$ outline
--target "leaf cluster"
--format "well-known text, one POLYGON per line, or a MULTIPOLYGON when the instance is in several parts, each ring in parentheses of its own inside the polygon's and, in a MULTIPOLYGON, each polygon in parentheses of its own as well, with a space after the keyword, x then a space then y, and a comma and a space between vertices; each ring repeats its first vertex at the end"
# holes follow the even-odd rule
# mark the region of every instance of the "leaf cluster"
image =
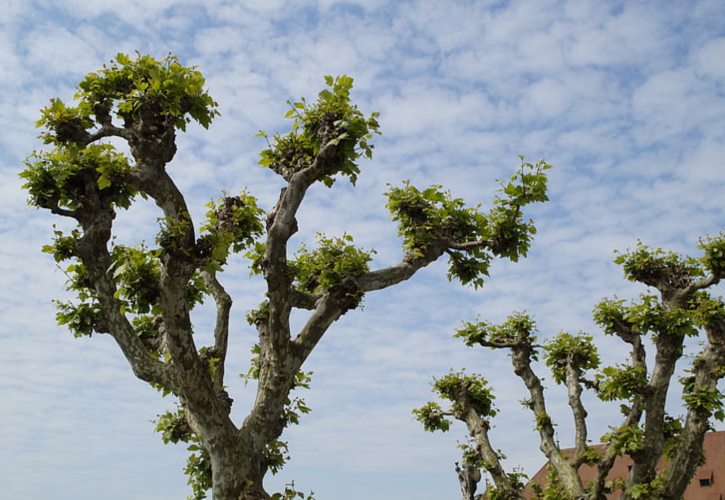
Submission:
POLYGON ((406 182, 402 187, 391 187, 386 194, 388 199, 387 206, 394 220, 398 222, 398 234, 402 237, 405 249, 411 257, 422 257, 429 248, 443 246, 449 255, 448 279, 457 279, 464 284, 471 284, 476 288, 482 286, 489 273, 490 263, 494 256, 503 257, 516 261, 527 254, 535 228, 532 221, 524 221, 520 209, 530 203, 547 201, 545 171, 552 167, 541 160, 535 165, 525 162, 521 156, 521 165, 508 183, 501 183, 503 196, 497 196, 490 211, 484 214, 479 207, 466 207, 462 199, 453 197, 437 185, 420 190, 406 182))
POLYGON ((308 495, 303 492, 297 491, 294 487, 294 482, 290 485, 285 485, 285 490, 280 493, 275 493, 271 495, 271 500, 294 500, 298 499, 309 500, 314 500, 314 492, 311 491, 308 495))
MULTIPOLYGON (((194 67, 184 67, 175 56, 169 55, 160 60, 137 52, 135 59, 121 53, 117 54, 116 59, 97 72, 90 73, 79 83, 79 90, 75 97, 80 100, 78 108, 81 116, 94 116, 99 123, 103 122, 112 110, 128 126, 147 120, 157 125, 168 123, 184 132, 188 123, 195 121, 207 129, 215 116, 219 115, 217 109, 218 105, 204 89, 205 81, 201 73, 194 67)), ((46 119, 42 118, 40 122, 50 128, 46 119)))
POLYGON ((702 291, 694 295, 691 303, 696 323, 701 326, 705 327, 716 328, 718 324, 722 324, 725 320, 725 303, 721 297, 713 297, 706 292, 702 291))
POLYGON ((614 449, 618 455, 630 455, 640 450, 644 444, 644 430, 637 425, 626 425, 618 428, 613 431, 602 436, 602 443, 614 443, 614 449))
POLYGON ((200 230, 204 233, 197 242, 197 252, 201 260, 206 263, 207 267, 218 270, 225 264, 230 252, 238 253, 253 245, 258 237, 263 233, 264 229, 262 221, 264 210, 258 207, 255 197, 244 191, 236 196, 225 196, 215 201, 211 201, 207 204, 206 221, 200 230))
POLYGON ((110 144, 92 144, 80 149, 74 146, 64 147, 57 147, 48 152, 35 152, 24 161, 25 168, 19 175, 26 181, 22 187, 27 190, 30 196, 29 203, 35 206, 48 209, 59 208, 74 210, 85 201, 97 197, 102 206, 128 208, 139 190, 128 180, 131 168, 125 155, 116 151, 110 144))
POLYGON ((439 430, 439 431, 446 432, 450 429, 451 421, 445 417, 442 409, 438 403, 434 402, 429 402, 421 407, 413 410, 414 417, 423 425, 425 431, 432 432, 439 430))
POLYGON ((571 366, 581 372, 592 369, 596 369, 601 361, 591 336, 581 333, 574 335, 565 332, 561 332, 544 346, 545 353, 544 358, 546 364, 552 372, 554 381, 558 384, 566 382, 566 370, 567 366, 571 366))
MULTIPOLYGON (((133 328, 136 334, 151 351, 158 356, 161 354, 161 338, 159 328, 159 323, 160 317, 149 314, 147 315, 139 315, 132 318, 131 321, 133 328)), ((168 391, 166 388, 166 390, 162 389, 162 391, 168 391)))
POLYGON ((519 156, 521 164, 508 182, 500 182, 503 196, 499 196, 494 200, 493 207, 488 215, 489 225, 485 240, 489 242, 489 247, 494 255, 507 258, 516 263, 520 257, 525 257, 529 250, 532 238, 536 231, 532 220, 524 222, 521 210, 524 206, 534 203, 548 201, 546 171, 554 167, 542 160, 534 164, 525 161, 524 156, 519 156))
POLYGON ((53 234, 53 240, 51 244, 42 246, 42 252, 52 255, 56 263, 58 263, 78 256, 76 249, 77 243, 81 236, 79 229, 73 229, 67 237, 61 230, 54 229, 53 234))
POLYGON ((72 333, 74 337, 91 336, 94 331, 99 331, 99 327, 102 323, 102 315, 99 304, 95 299, 89 301, 81 302, 76 304, 69 302, 55 301, 56 311, 56 320, 59 325, 67 327, 72 333))
POLYGON ((355 279, 368 272, 373 251, 364 251, 354 246, 352 237, 345 233, 341 237, 327 238, 321 234, 317 234, 317 248, 310 250, 303 244, 296 253, 294 258, 287 263, 293 287, 298 290, 307 293, 323 293, 330 292, 349 302, 349 308, 355 308, 361 300, 363 295, 356 286, 355 279))
POLYGON ((60 98, 52 98, 49 105, 41 109, 41 118, 36 121, 36 127, 44 127, 46 130, 39 135, 45 144, 63 145, 70 144, 77 144, 81 145, 87 140, 88 134, 87 130, 92 128, 94 125, 93 121, 90 117, 90 113, 85 112, 79 107, 67 106, 60 98))
POLYGON ((559 476, 554 466, 548 465, 546 471, 545 487, 543 489, 540 485, 533 483, 532 488, 536 500, 573 500, 573 497, 568 493, 559 476))
POLYGON ((626 400, 631 400, 645 389, 647 382, 647 374, 645 368, 628 365, 621 364, 614 366, 609 366, 602 369, 601 373, 597 374, 595 378, 596 389, 598 397, 603 401, 626 400))
POLYGON ((497 411, 493 404, 495 397, 486 379, 476 374, 469 374, 461 372, 452 372, 440 378, 434 380, 433 388, 441 398, 451 401, 453 413, 458 417, 463 415, 466 408, 471 408, 482 418, 486 420, 496 415, 497 411))
POLYGON ((287 442, 276 439, 267 443, 265 448, 264 455, 265 462, 272 474, 277 474, 283 467, 290 458, 288 446, 287 442))
MULTIPOLYGON (((302 415, 310 413, 311 409, 303 398, 299 397, 290 397, 289 394, 285 400, 284 414, 283 414, 287 424, 291 424, 298 425, 302 415)), ((306 389, 310 388, 312 372, 305 372, 300 370, 296 373, 293 385, 293 389, 299 388, 306 389)))
POLYGON ((691 257, 685 257, 673 252, 665 251, 659 248, 653 248, 638 242, 636 248, 623 253, 617 256, 613 262, 622 266, 626 278, 631 281, 636 281, 655 287, 667 286, 677 288, 684 288, 691 284, 694 278, 702 276, 704 272, 701 262, 691 257))
POLYGON ((652 481, 648 483, 640 483, 632 484, 626 487, 626 491, 629 497, 635 499, 643 499, 643 500, 660 497, 661 492, 665 485, 664 480, 664 471, 660 471, 652 481))
MULTIPOLYGON (((88 277, 86 268, 79 260, 75 259, 63 270, 68 278, 65 285, 67 290, 75 292, 78 299, 78 303, 58 301, 54 301, 56 308, 56 320, 59 325, 65 326, 73 333, 74 337, 91 336, 93 332, 103 331, 104 322, 101 308, 94 289, 88 277)), ((56 230, 54 244, 44 246, 43 251, 52 254, 57 261, 71 259, 76 243, 77 231, 72 232, 70 236, 64 236, 62 232, 56 230)))
POLYGON ((324 160, 324 165, 317 179, 328 187, 333 185, 337 174, 347 177, 354 186, 360 171, 356 161, 362 156, 372 158, 373 146, 370 142, 374 134, 379 134, 378 113, 372 113, 368 118, 349 100, 353 79, 345 74, 337 77, 325 76, 326 88, 321 91, 316 102, 308 104, 304 98, 297 102, 291 102, 285 117, 292 120, 291 131, 286 134, 275 134, 270 142, 266 133, 262 131, 257 135, 267 138, 269 147, 261 152, 259 164, 272 170, 288 180, 297 172, 309 166, 316 160, 324 160), (323 159, 319 157, 321 151, 329 149, 323 159))
POLYGON ((467 346, 479 345, 491 347, 533 346, 536 341, 536 324, 532 317, 524 312, 513 312, 504 323, 498 325, 484 321, 479 321, 474 323, 468 322, 464 323, 463 327, 456 330, 454 337, 461 338, 467 346))
POLYGON ((623 300, 613 299, 605 299, 594 307, 594 321, 601 326, 606 334, 621 334, 623 327, 633 334, 642 335, 651 333, 656 337, 660 335, 685 336, 697 336, 697 314, 695 310, 676 307, 666 307, 657 296, 642 294, 639 302, 632 302, 629 306, 625 306, 623 300))
POLYGON ((143 246, 133 247, 118 245, 113 248, 112 252, 113 264, 111 270, 117 286, 114 298, 124 301, 127 310, 140 314, 145 314, 151 312, 155 314, 160 314, 159 300, 160 296, 160 266, 158 250, 150 250, 143 246))
POLYGON ((161 434, 161 438, 164 444, 184 442, 186 443, 192 440, 193 434, 186 418, 184 410, 178 407, 176 411, 168 411, 158 416, 157 420, 155 420, 155 431, 161 434))
POLYGON ((713 415, 717 420, 721 422, 725 420, 725 411, 723 407, 723 400, 725 396, 721 391, 716 388, 697 387, 691 378, 680 379, 683 383, 683 400, 685 404, 689 409, 702 411, 709 415, 713 415))
MULTIPOLYGON (((150 313, 157 315, 161 313, 159 302, 161 290, 160 286, 160 257, 162 253, 162 249, 149 249, 142 245, 135 247, 117 245, 112 248, 111 256, 114 262, 109 270, 112 274, 117 287, 114 297, 122 301, 123 312, 127 311, 137 314, 145 314, 150 313)), ((186 297, 187 305, 191 309, 197 304, 203 302, 204 296, 208 292, 199 272, 194 272, 186 288, 186 297)))
POLYGON ((207 498, 206 494, 212 487, 212 468, 211 458, 207 451, 199 444, 192 444, 187 447, 187 450, 193 452, 188 456, 186 466, 184 470, 188 477, 187 483, 191 486, 193 494, 188 498, 195 500, 201 500, 207 498))
MULTIPOLYGON (((526 474, 520 471, 513 471, 515 472, 506 473, 512 490, 503 490, 496 488, 494 484, 488 484, 482 497, 488 500, 518 500, 522 498, 520 493, 526 485, 528 478, 526 474)), ((560 497, 556 500, 563 500, 560 497)))
POLYGON ((702 259, 703 264, 716 278, 721 279, 725 278, 725 232, 721 232, 716 237, 708 237, 701 239, 699 246, 704 252, 702 259))

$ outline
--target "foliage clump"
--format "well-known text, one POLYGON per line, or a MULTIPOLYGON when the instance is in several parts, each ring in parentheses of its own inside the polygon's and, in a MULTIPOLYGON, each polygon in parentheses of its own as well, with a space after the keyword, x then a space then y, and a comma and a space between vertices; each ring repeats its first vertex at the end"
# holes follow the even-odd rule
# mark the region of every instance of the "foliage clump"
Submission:
POLYGON ((260 165, 269 168, 287 180, 311 164, 324 161, 318 179, 329 188, 333 185, 337 174, 347 177, 354 186, 360 171, 357 161, 361 156, 372 158, 373 146, 370 141, 375 134, 379 134, 378 113, 372 113, 368 118, 351 102, 350 93, 354 81, 349 76, 343 75, 334 78, 328 75, 324 77, 327 88, 320 92, 316 102, 309 104, 304 98, 296 102, 289 102, 290 108, 284 117, 292 120, 291 131, 286 134, 275 134, 270 141, 266 132, 260 131, 258 135, 267 138, 269 147, 261 152, 260 165))
POLYGON ((480 210, 480 206, 468 208, 462 199, 453 197, 440 186, 432 186, 422 191, 407 183, 400 187, 391 187, 386 194, 388 198, 387 206, 398 226, 398 232, 411 258, 423 257, 426 253, 443 244, 449 257, 448 280, 456 279, 465 284, 470 284, 477 288, 481 287, 489 273, 490 263, 494 257, 504 257, 514 262, 527 255, 533 236, 536 231, 532 220, 524 221, 521 209, 528 204, 547 201, 545 172, 552 167, 542 160, 534 164, 528 163, 521 157, 521 165, 507 183, 502 183, 501 195, 496 197, 491 208, 487 213, 480 210))

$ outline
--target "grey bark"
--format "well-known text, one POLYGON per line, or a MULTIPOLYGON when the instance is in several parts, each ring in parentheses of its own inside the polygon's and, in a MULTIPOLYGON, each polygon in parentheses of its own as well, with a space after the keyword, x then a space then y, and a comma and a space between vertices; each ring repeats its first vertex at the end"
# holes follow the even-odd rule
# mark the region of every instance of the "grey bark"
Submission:
POLYGON ((475 495, 478 483, 481 477, 480 470, 476 467, 466 463, 461 467, 456 461, 455 466, 462 494, 462 500, 475 500, 475 495))
MULTIPOLYGON (((656 467, 663 454, 665 439, 664 427, 665 423, 665 409, 667 393, 676 364, 683 354, 684 337, 662 333, 657 336, 655 344, 656 352, 654 363, 647 387, 642 395, 644 415, 643 429, 644 433, 643 446, 631 455, 634 461, 628 482, 628 486, 651 483, 656 477, 657 473, 656 467)), ((662 305, 668 309, 690 309, 690 301, 696 292, 717 283, 719 279, 711 275, 703 279, 674 284, 665 279, 655 280, 647 284, 655 287, 660 293, 662 305)), ((680 482, 684 480, 681 473, 691 468, 692 463, 700 458, 697 452, 697 442, 701 450, 704 433, 701 427, 691 422, 685 428, 681 439, 689 445, 680 452, 676 470, 668 476, 673 480, 677 478, 680 482)), ((634 500, 626 489, 622 496, 622 500, 634 500)), ((673 487, 665 486, 666 491, 674 491, 673 487)), ((662 498, 679 498, 675 496, 662 498)))
POLYGON ((565 488, 577 498, 583 497, 585 492, 574 463, 565 457, 556 442, 554 426, 546 409, 544 390, 540 380, 531 367, 533 347, 524 341, 500 342, 483 341, 479 343, 485 347, 500 348, 507 348, 511 350, 511 358, 515 374, 522 379, 530 394, 530 402, 529 406, 534 415, 540 440, 540 449, 555 469, 565 488))

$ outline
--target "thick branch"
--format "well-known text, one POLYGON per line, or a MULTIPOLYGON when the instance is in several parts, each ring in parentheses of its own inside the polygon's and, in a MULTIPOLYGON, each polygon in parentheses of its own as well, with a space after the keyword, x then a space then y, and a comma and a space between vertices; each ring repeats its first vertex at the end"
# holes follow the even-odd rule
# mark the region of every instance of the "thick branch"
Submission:
MULTIPOLYGON (((601 458, 597 465, 597 477, 593 486, 591 498, 595 500, 602 500, 606 498, 605 489, 606 479, 613 466, 616 459, 619 455, 615 440, 607 447, 604 457, 601 458)), ((644 396, 637 396, 624 421, 615 432, 619 432, 625 428, 637 424, 641 418, 644 405, 644 396)))
POLYGON ((477 489, 478 482, 480 481, 481 477, 480 471, 478 467, 465 462, 461 468, 457 462, 455 464, 455 469, 458 477, 462 495, 462 500, 475 500, 475 493, 477 489))
POLYGON ((656 465, 661 455, 665 442, 664 433, 665 409, 666 397, 676 360, 681 356, 667 353, 681 352, 682 346, 682 340, 668 339, 666 348, 659 347, 655 363, 648 387, 648 393, 645 404, 644 436, 642 448, 632 454, 635 459, 632 469, 631 484, 646 484, 654 480, 656 475, 656 465))
POLYGON ((292 307, 290 300, 290 279, 287 266, 287 241, 297 230, 296 214, 308 189, 323 172, 334 148, 329 142, 322 148, 313 162, 307 167, 294 174, 289 180, 288 185, 281 193, 274 210, 269 214, 266 246, 262 264, 268 289, 267 293, 270 303, 270 323, 269 328, 270 340, 277 350, 286 349, 290 339, 289 315, 292 307))
POLYGON ((216 322, 214 330, 214 355, 220 360, 216 366, 216 382, 219 387, 223 387, 224 372, 227 350, 229 331, 229 317, 232 304, 232 299, 218 280, 214 271, 207 271, 203 273, 204 282, 209 289, 213 297, 216 304, 216 322))
POLYGON ((406 280, 413 276, 417 271, 433 262, 444 253, 444 248, 432 246, 430 246, 422 256, 416 257, 407 254, 402 261, 395 265, 382 269, 369 272, 357 279, 357 283, 360 291, 365 292, 384 289, 406 280))
POLYGON ((484 462, 484 467, 491 475, 497 489, 502 494, 502 498, 512 499, 521 498, 519 492, 514 488, 508 475, 502 467, 499 456, 491 445, 488 435, 488 424, 465 402, 465 398, 458 398, 457 403, 463 408, 463 419, 468 429, 469 433, 475 441, 477 446, 477 450, 484 462))
MULTIPOLYGON (((605 498, 604 490, 606 479, 618 455, 618 449, 616 440, 613 440, 607 448, 604 457, 599 461, 597 477, 592 492, 592 499, 599 500, 605 498)), ((642 343, 640 335, 632 335, 626 339, 620 336, 626 342, 630 343, 632 347, 630 355, 633 367, 640 368, 646 373, 647 372, 646 361, 646 352, 642 343)), ((619 432, 625 428, 637 424, 640 420, 643 412, 645 400, 645 394, 639 394, 635 396, 633 403, 619 428, 615 432, 619 432)))
POLYGON ((327 293, 322 299, 317 302, 317 306, 313 313, 310 317, 293 342, 293 348, 296 355, 296 359, 300 368, 332 323, 338 319, 344 313, 345 309, 332 297, 327 293))
POLYGON ((574 463, 576 468, 583 463, 586 449, 587 435, 587 428, 586 421, 587 413, 584 407, 581 398, 582 390, 581 371, 568 360, 566 367, 566 383, 568 395, 568 402, 573 415, 575 426, 575 448, 574 463))
MULTIPOLYGON (((701 463, 703 456, 703 446, 704 436, 709 428, 709 424, 713 409, 703 405, 690 405, 682 434, 679 439, 675 454, 665 476, 665 486, 661 495, 661 499, 676 498, 681 498, 691 479, 696 469, 701 463)), ((692 392, 697 393, 717 393, 718 381, 722 379, 724 374, 723 369, 725 365, 725 318, 720 318, 705 328, 708 338, 708 344, 693 365, 695 374, 692 392)))
POLYGON ((316 308, 318 301, 322 298, 322 294, 311 294, 292 289, 290 291, 289 298, 291 306, 295 308, 310 310, 314 310, 316 308))
POLYGON ((46 207, 54 214, 66 217, 73 218, 77 220, 79 219, 79 214, 74 210, 70 210, 62 208, 57 203, 47 206, 46 207))
POLYGON ((230 408, 227 400, 215 386, 208 367, 200 358, 192 336, 193 332, 186 295, 188 283, 195 269, 194 257, 195 243, 194 229, 184 197, 165 169, 165 165, 173 156, 175 149, 173 127, 165 122, 157 135, 148 135, 142 123, 129 130, 129 144, 137 163, 138 169, 134 176, 135 184, 144 192, 151 196, 163 212, 168 224, 174 224, 180 236, 176 238, 174 251, 165 252, 161 257, 160 288, 160 306, 165 327, 168 352, 178 372, 178 383, 180 391, 205 443, 211 448, 223 445, 224 440, 234 439, 236 429, 229 417, 230 408))
MULTIPOLYGON (((684 336, 672 334, 665 332, 659 332, 655 343, 656 351, 655 360, 647 388, 644 406, 644 436, 642 448, 632 454, 634 461, 630 478, 630 484, 645 484, 650 483, 656 478, 656 466, 665 444, 664 432, 666 397, 676 364, 683 352, 684 336)), ((663 292, 663 304, 669 309, 681 307, 682 293, 671 299, 666 298, 663 292)), ((626 491, 622 499, 629 500, 629 496, 626 491)))
POLYGON ((112 260, 106 246, 110 238, 113 215, 111 211, 97 213, 92 222, 84 224, 84 234, 77 246, 79 256, 87 271, 87 276, 97 293, 105 326, 110 334, 118 344, 136 376, 140 379, 176 393, 178 389, 173 368, 155 358, 137 335, 125 315, 121 313, 121 303, 115 298, 116 286, 108 273, 112 260))
POLYGON ((89 133, 83 142, 85 146, 103 138, 110 137, 119 137, 127 140, 132 137, 132 132, 127 129, 114 126, 109 122, 103 124, 100 129, 93 133, 89 133))
POLYGON ((546 409, 543 387, 540 380, 531 368, 532 347, 521 342, 512 348, 512 361, 516 375, 523 380, 531 396, 531 408, 536 420, 536 425, 540 438, 540 448, 557 472, 567 491, 577 497, 585 493, 576 468, 564 456, 555 441, 555 431, 549 415, 546 409))
POLYGON ((685 292, 689 297, 696 291, 708 288, 717 284, 720 282, 720 278, 714 275, 715 274, 711 274, 706 277, 698 280, 689 285, 685 291, 685 292))
POLYGON ((489 244, 489 242, 485 241, 456 242, 451 240, 446 240, 445 244, 447 248, 457 250, 471 250, 476 248, 487 247, 489 244))
POLYGON ((658 287, 662 295, 663 301, 668 303, 673 307, 687 308, 689 301, 697 291, 708 288, 719 283, 720 279, 716 276, 712 274, 700 279, 693 282, 686 287, 682 288, 675 288, 670 286, 664 287, 658 287))

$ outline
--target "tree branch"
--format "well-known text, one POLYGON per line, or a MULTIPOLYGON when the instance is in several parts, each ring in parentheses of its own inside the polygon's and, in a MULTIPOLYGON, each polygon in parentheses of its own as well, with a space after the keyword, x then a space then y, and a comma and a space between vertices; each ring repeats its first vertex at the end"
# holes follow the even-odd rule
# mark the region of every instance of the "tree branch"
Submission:
POLYGON ((70 210, 62 208, 56 204, 55 205, 46 207, 54 214, 75 219, 78 220, 79 216, 75 210, 70 210))
POLYGON ((512 347, 512 362, 515 374, 523 380, 531 396, 531 409, 534 414, 537 428, 540 438, 540 448, 555 469, 568 491, 579 497, 585 492, 576 468, 564 456, 555 441, 555 431, 550 417, 546 409, 543 387, 540 380, 532 370, 531 365, 532 347, 524 343, 518 343, 512 347))
POLYGON ((178 389, 175 370, 168 364, 162 362, 155 358, 137 335, 129 321, 121 311, 121 304, 115 297, 116 285, 107 272, 113 261, 106 247, 111 233, 111 225, 114 215, 110 209, 104 212, 98 211, 91 220, 84 220, 84 233, 77 245, 78 256, 86 268, 87 276, 97 293, 104 320, 104 326, 119 346, 136 376, 140 379, 176 393, 178 389))
POLYGON ((382 269, 369 272, 356 279, 360 291, 366 292, 384 289, 406 280, 413 276, 417 271, 433 262, 443 254, 445 249, 440 247, 430 246, 422 256, 414 256, 409 253, 398 264, 382 269))
POLYGON ((290 302, 290 286, 287 265, 287 241, 297 230, 296 214, 308 189, 324 170, 325 162, 333 149, 333 145, 328 142, 319 152, 311 164, 292 175, 288 182, 288 186, 281 191, 277 204, 267 219, 267 238, 262 265, 268 289, 267 293, 270 303, 270 320, 269 331, 271 335, 270 340, 277 350, 285 349, 290 337, 289 315, 292 306, 290 302))
POLYGON ((188 283, 196 267, 194 256, 195 246, 194 227, 184 197, 165 169, 166 163, 171 160, 176 150, 173 125, 165 122, 156 133, 145 129, 145 125, 140 122, 128 130, 128 140, 138 168, 134 175, 135 184, 152 198, 162 210, 168 224, 178 224, 178 236, 175 240, 175 249, 164 253, 161 258, 160 287, 160 298, 159 303, 165 327, 168 352, 178 372, 179 389, 204 441, 214 443, 223 439, 234 439, 236 429, 229 417, 230 408, 228 399, 216 388, 208 367, 200 358, 192 336, 193 331, 186 297, 188 283))
POLYGON ((229 332, 229 317, 232 304, 232 299, 218 280, 214 271, 205 271, 202 276, 214 299, 216 306, 216 321, 214 331, 214 353, 220 360, 216 367, 216 382, 219 387, 223 388, 224 371, 226 358, 229 332))
POLYGON ((119 137, 127 140, 132 137, 132 132, 127 129, 114 126, 110 122, 106 123, 103 123, 100 129, 93 133, 89 133, 83 142, 84 146, 106 137, 119 137))
MULTIPOLYGON (((604 456, 599 461, 597 465, 597 476, 592 491, 591 498, 597 500, 602 498, 606 498, 604 489, 606 484, 606 479, 613 466, 616 458, 620 455, 614 439, 607 448, 604 456)), ((644 406, 644 396, 640 395, 635 398, 632 406, 625 419, 618 429, 614 431, 615 433, 635 424, 640 421, 644 406)))
POLYGON ((477 248, 486 247, 490 244, 486 241, 474 241, 458 243, 454 241, 450 240, 445 240, 445 246, 450 249, 459 250, 469 250, 477 248))
POLYGON ((299 369, 320 340, 331 324, 339 318, 344 313, 345 309, 329 294, 325 294, 317 303, 315 310, 292 343, 298 364, 299 369))
POLYGON ((566 371, 566 383, 568 395, 568 402, 573 415, 575 426, 575 447, 574 464, 577 469, 584 462, 586 449, 587 435, 587 427, 586 422, 587 412, 584 407, 581 398, 582 391, 581 372, 570 360, 567 360, 566 371))
MULTIPOLYGON (((704 435, 710 427, 710 419, 714 410, 703 404, 690 404, 689 406, 683 432, 678 441, 674 456, 665 476, 665 488, 662 493, 662 498, 681 498, 702 458, 704 435)), ((717 389, 718 382, 725 376, 725 318, 722 314, 704 327, 708 337, 708 344, 693 364, 694 372, 694 380, 690 394, 718 394, 717 389)))
POLYGON ((469 433, 474 439, 476 443, 478 452, 483 460, 484 467, 491 475, 496 487, 502 495, 502 498, 512 499, 521 498, 519 492, 514 488, 508 475, 503 468, 498 453, 493 449, 488 436, 488 425, 466 401, 466 398, 459 398, 455 401, 462 407, 462 420, 466 423, 469 433))
MULTIPOLYGON (((596 480, 594 485, 592 498, 595 499, 603 498, 606 479, 616 459, 619 455, 615 440, 613 440, 607 448, 604 457, 600 459, 597 467, 598 471, 596 480)), ((646 357, 646 352, 640 336, 632 333, 629 337, 619 335, 626 342, 632 346, 630 354, 633 367, 641 368, 647 374, 646 357)), ((636 424, 640 421, 644 408, 646 397, 646 393, 642 393, 635 396, 632 405, 627 414, 623 422, 615 432, 619 432, 625 428, 636 424)))
POLYGON ((298 290, 292 289, 290 291, 289 298, 291 307, 296 308, 309 310, 313 310, 316 308, 318 301, 322 298, 322 294, 310 294, 298 290))

